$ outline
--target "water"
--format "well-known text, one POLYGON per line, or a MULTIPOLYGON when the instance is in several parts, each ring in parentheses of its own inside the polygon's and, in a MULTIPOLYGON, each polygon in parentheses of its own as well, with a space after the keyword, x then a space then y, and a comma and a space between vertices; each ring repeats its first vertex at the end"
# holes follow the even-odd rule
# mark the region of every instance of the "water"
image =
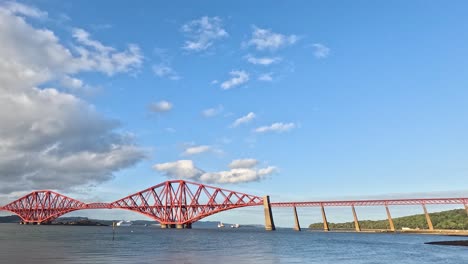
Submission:
POLYGON ((422 235, 331 233, 296 232, 288 229, 269 232, 260 229, 247 228, 231 229, 219 229, 163 230, 156 227, 136 227, 116 228, 115 241, 112 240, 112 227, 44 226, 25 226, 14 224, 0 224, 0 263, 146 263, 300 263, 395 264, 418 264, 425 263, 468 264, 468 248, 464 247, 425 245, 423 242, 443 240, 458 240, 462 238, 422 235))

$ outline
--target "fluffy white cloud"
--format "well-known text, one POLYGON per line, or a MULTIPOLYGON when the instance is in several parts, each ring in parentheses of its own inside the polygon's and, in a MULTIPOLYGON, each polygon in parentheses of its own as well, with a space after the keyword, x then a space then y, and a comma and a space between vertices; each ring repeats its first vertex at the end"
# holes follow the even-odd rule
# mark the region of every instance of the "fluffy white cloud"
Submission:
POLYGON ((212 117, 216 116, 222 112, 223 111, 223 107, 224 106, 220 105, 217 107, 213 108, 209 108, 202 111, 202 115, 205 117, 212 117))
POLYGON ((226 171, 212 172, 206 172, 196 167, 192 160, 180 160, 174 162, 158 164, 153 166, 154 169, 163 173, 167 178, 182 179, 186 179, 200 181, 208 183, 233 183, 231 184, 247 182, 259 181, 277 172, 276 167, 271 166, 264 168, 256 169, 252 163, 253 162, 239 161, 233 161, 234 166, 239 165, 238 166, 226 171), (239 166, 241 165, 246 165, 246 167, 239 166))
POLYGON ((265 74, 261 74, 258 78, 258 80, 263 81, 269 82, 273 81, 272 74, 273 73, 263 73, 265 74))
POLYGON ((198 179, 204 172, 195 166, 192 160, 177 160, 179 161, 157 164, 152 167, 158 171, 164 173, 166 177, 176 179, 198 179))
POLYGON ((248 113, 248 114, 237 119, 233 122, 232 127, 236 127, 242 124, 243 124, 247 123, 251 121, 256 117, 255 113, 251 112, 248 113))
POLYGON ((254 131, 258 133, 275 132, 276 132, 280 133, 289 131, 295 128, 297 126, 293 123, 286 123, 276 122, 278 123, 274 123, 269 126, 264 126, 256 128, 254 131))
POLYGON ((123 51, 116 51, 116 49, 112 47, 104 45, 98 41, 91 39, 89 33, 82 29, 78 28, 73 30, 73 36, 77 42, 84 46, 76 46, 75 50, 80 56, 77 60, 76 66, 81 70, 95 70, 111 75, 120 72, 128 72, 136 69, 140 67, 143 61, 143 57, 138 46, 134 44, 129 44, 127 50, 123 51))
POLYGON ((60 84, 66 88, 68 88, 74 90, 82 90, 85 86, 84 82, 82 80, 72 77, 68 76, 64 76, 61 80, 60 84))
POLYGON ((3 59, 0 63, 0 77, 5 86, 14 86, 18 79, 22 79, 22 83, 32 86, 54 80, 60 80, 66 76, 72 75, 81 71, 98 71, 111 75, 122 72, 134 71, 141 66, 143 59, 138 46, 131 44, 125 51, 119 51, 112 47, 106 46, 95 40, 91 39, 88 33, 81 29, 74 29, 73 34, 76 43, 72 43, 72 50, 63 46, 57 36, 51 31, 47 29, 36 29, 26 22, 25 18, 14 14, 4 7, 0 5, 0 38, 3 42, 0 46, 0 55, 3 59))
POLYGON ((163 113, 161 112, 166 112, 170 111, 173 107, 172 103, 168 102, 169 101, 162 100, 162 101, 151 103, 149 107, 152 112, 163 113))
POLYGON ((245 57, 249 63, 257 65, 265 65, 263 66, 269 65, 280 62, 282 58, 278 57, 255 57, 251 55, 248 55, 245 57))
POLYGON ((319 58, 324 58, 328 57, 328 56, 330 52, 330 48, 324 45, 319 43, 316 43, 312 45, 314 52, 313 53, 315 57, 321 59, 319 58))
POLYGON ((201 145, 197 146, 191 146, 186 148, 182 155, 187 156, 189 156, 204 153, 212 150, 212 147, 207 145, 201 145))
POLYGON ((229 74, 232 76, 231 79, 227 80, 222 83, 221 84, 221 88, 225 90, 231 89, 232 88, 243 84, 249 81, 249 75, 247 72, 243 71, 231 71, 229 74))
POLYGON ((92 39, 82 31, 76 31, 74 53, 62 45, 56 35, 50 30, 33 28, 22 15, 29 17, 43 17, 45 13, 31 7, 15 4, 0 5, 0 112, 0 193, 5 194, 36 189, 50 189, 65 190, 84 185, 88 186, 111 179, 114 172, 133 165, 145 157, 145 151, 135 145, 131 135, 115 131, 119 128, 119 122, 103 117, 89 104, 73 95, 51 88, 38 88, 56 79, 78 88, 85 86, 84 82, 72 76, 82 71, 99 71, 110 75, 119 72, 125 72, 139 66, 141 55, 134 48, 121 52, 92 39))
POLYGON ((229 168, 233 169, 246 168, 250 168, 248 169, 255 167, 258 163, 259 162, 255 159, 236 159, 238 160, 234 160, 229 164, 229 168))
POLYGON ((9 12, 11 14, 23 15, 28 17, 37 18, 43 18, 47 17, 47 12, 44 12, 34 7, 25 5, 17 2, 4 2, 1 6, 1 7, 5 12, 9 12))
POLYGON ((153 71, 158 77, 167 78, 171 80, 178 80, 181 78, 177 72, 172 68, 167 65, 163 64, 158 64, 152 66, 153 71))
POLYGON ((254 46, 258 50, 275 50, 279 48, 294 44, 298 41, 298 37, 295 35, 289 35, 289 36, 278 33, 274 33, 269 29, 265 29, 259 28, 254 26, 251 39, 247 43, 248 46, 254 46))
POLYGON ((210 17, 204 16, 199 19, 193 20, 183 25, 181 29, 190 40, 186 40, 183 49, 191 51, 202 51, 207 49, 213 45, 214 41, 227 37, 228 33, 224 30, 222 24, 222 20, 218 17, 210 17))

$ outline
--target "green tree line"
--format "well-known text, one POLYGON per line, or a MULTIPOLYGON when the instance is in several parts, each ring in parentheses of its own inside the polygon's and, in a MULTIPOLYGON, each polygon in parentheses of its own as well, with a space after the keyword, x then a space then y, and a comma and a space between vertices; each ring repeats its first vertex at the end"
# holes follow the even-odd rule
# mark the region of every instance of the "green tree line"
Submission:
MULTIPOLYGON (((457 209, 453 210, 445 211, 429 214, 434 227, 434 229, 468 230, 468 219, 467 212, 463 209, 457 209)), ((404 227, 415 229, 417 228, 422 229, 427 229, 428 227, 425 216, 424 214, 419 214, 404 217, 392 218, 396 229, 400 229, 404 227)), ((361 229, 390 229, 388 220, 378 220, 374 221, 370 220, 360 220, 359 222, 361 229)), ((346 222, 344 223, 328 223, 330 229, 354 229, 354 222, 346 222)), ((323 229, 323 222, 310 224, 309 229, 323 229)))

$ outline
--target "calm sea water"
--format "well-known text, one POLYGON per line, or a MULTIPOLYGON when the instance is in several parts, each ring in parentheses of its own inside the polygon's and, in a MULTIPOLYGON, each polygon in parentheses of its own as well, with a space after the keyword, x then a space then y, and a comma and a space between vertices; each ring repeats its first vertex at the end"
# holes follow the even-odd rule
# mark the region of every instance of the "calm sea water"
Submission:
POLYGON ((163 230, 156 227, 121 227, 116 229, 115 240, 112 240, 112 227, 44 226, 23 226, 15 224, 0 224, 0 263, 163 263, 334 263, 359 264, 363 263, 400 264, 442 263, 453 264, 468 264, 468 248, 447 246, 425 245, 423 242, 443 240, 456 240, 461 238, 421 235, 372 234, 296 232, 288 229, 269 232, 254 228, 220 229, 163 230))

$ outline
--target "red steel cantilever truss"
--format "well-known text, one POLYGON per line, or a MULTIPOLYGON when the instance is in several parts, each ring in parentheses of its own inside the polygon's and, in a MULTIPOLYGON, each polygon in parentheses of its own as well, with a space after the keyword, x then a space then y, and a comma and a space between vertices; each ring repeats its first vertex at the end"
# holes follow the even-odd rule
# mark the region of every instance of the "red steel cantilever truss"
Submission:
POLYGON ((242 207, 263 205, 263 198, 242 193, 182 180, 173 180, 167 181, 119 200, 111 203, 112 207, 134 211, 150 217, 163 224, 170 225, 175 224, 184 225, 189 225, 203 218, 216 213, 227 210, 242 207))
MULTIPOLYGON (((143 214, 165 225, 189 225, 207 216, 223 211, 241 207, 263 205, 263 198, 256 196, 183 180, 173 180, 164 182, 111 203, 84 203, 52 191, 34 191, 0 208, 0 210, 5 210, 16 214, 26 223, 45 223, 50 222, 62 215, 73 211, 85 209, 125 209, 143 214)), ((406 205, 455 204, 464 204, 468 213, 468 198, 432 198, 428 199, 359 200, 349 201, 323 201, 301 202, 282 202, 270 203, 274 207, 320 207, 331 206, 373 206, 406 205)))
POLYGON ((339 201, 323 201, 301 202, 283 202, 271 203, 271 206, 276 207, 310 207, 333 206, 374 206, 397 205, 413 205, 446 204, 468 204, 468 198, 426 198, 424 199, 400 199, 378 200, 361 200, 339 201))
POLYGON ((74 211, 87 208, 87 204, 52 191, 48 191, 34 191, 0 208, 1 209, 17 214, 25 223, 40 223, 49 222, 64 214, 74 211))
POLYGON ((164 182, 111 203, 91 203, 87 204, 52 191, 34 191, 0 208, 0 210, 5 210, 17 214, 21 218, 24 223, 45 223, 50 222, 62 215, 73 211, 85 209, 114 209, 112 208, 131 210, 145 215, 163 224, 173 224, 188 225, 210 215, 223 211, 236 208, 250 206, 257 206, 263 204, 263 198, 242 193, 182 180, 173 180, 164 182))

